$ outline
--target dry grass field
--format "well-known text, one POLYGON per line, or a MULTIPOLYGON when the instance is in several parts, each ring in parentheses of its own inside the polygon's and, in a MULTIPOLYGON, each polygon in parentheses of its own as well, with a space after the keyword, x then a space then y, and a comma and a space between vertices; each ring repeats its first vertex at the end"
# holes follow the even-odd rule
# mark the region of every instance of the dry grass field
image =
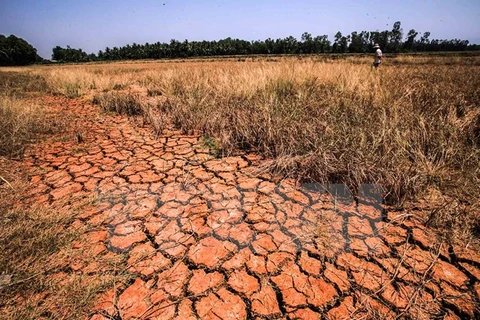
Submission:
MULTIPOLYGON (((0 294, 9 299, 16 299, 18 293, 30 289, 25 285, 31 279, 43 284, 41 291, 48 287, 47 274, 42 279, 39 270, 54 255, 67 250, 72 241, 71 216, 58 217, 51 213, 40 215, 35 211, 26 212, 16 206, 29 186, 14 182, 21 179, 12 162, 21 159, 25 148, 47 135, 64 130, 73 116, 48 115, 38 102, 44 96, 58 96, 95 103, 106 113, 113 112, 134 116, 153 128, 159 135, 171 126, 187 134, 200 134, 211 154, 218 158, 250 152, 261 155, 264 159, 260 169, 282 179, 288 177, 304 182, 344 183, 356 194, 360 184, 381 184, 386 205, 395 210, 415 208, 426 212, 423 222, 449 244, 478 247, 480 229, 480 57, 400 56, 386 60, 378 70, 372 69, 370 57, 331 58, 307 56, 302 57, 261 57, 111 63, 107 64, 55 65, 0 69, 0 174, 1 202, 0 221, 0 247, 5 254, 0 258, 0 272, 20 271, 22 280, 11 284, 6 277, 0 278, 0 294), (24 219, 34 219, 35 223, 26 223, 23 228, 24 219), (54 224, 60 228, 46 228, 46 224, 54 224)), ((58 293, 51 298, 66 305, 69 312, 77 313, 88 305, 89 298, 106 286, 100 279, 84 291, 74 278, 68 285, 74 287, 72 301, 59 300, 58 293)), ((34 307, 29 316, 22 314, 15 317, 51 317, 34 307)), ((77 140, 81 142, 86 129, 75 127, 77 140)), ((50 291, 58 290, 58 285, 50 285, 50 291)))
POLYGON ((114 105, 113 109, 131 114, 145 113, 160 131, 164 121, 172 121, 175 126, 186 132, 199 131, 207 137, 210 144, 222 155, 232 154, 239 150, 254 150, 271 160, 266 169, 305 180, 326 183, 346 183, 354 192, 361 183, 377 183, 383 185, 386 201, 401 205, 406 199, 410 200, 433 195, 440 196, 442 202, 455 201, 458 209, 478 203, 479 198, 480 96, 479 57, 463 57, 399 56, 386 62, 378 71, 371 69, 369 58, 362 57, 330 60, 311 57, 263 58, 240 61, 235 59, 174 61, 53 66, 18 69, 14 71, 45 79, 47 92, 72 98, 87 97, 98 103, 114 105))

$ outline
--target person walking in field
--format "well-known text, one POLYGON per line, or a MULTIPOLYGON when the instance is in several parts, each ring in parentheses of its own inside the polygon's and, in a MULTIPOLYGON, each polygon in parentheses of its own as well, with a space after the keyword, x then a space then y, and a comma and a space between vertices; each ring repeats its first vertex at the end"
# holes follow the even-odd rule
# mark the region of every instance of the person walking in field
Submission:
POLYGON ((376 69, 381 64, 383 55, 379 45, 377 44, 379 43, 375 43, 373 48, 376 49, 375 56, 375 60, 373 64, 373 65, 376 69))

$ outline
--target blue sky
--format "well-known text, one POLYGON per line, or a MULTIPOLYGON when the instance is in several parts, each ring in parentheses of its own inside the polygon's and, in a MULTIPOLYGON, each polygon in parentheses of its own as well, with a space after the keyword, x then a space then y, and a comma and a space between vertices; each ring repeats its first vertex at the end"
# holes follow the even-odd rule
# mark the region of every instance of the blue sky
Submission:
POLYGON ((284 37, 292 35, 298 38, 306 31, 316 35, 328 34, 331 41, 338 30, 344 33, 365 30, 369 31, 390 29, 395 21, 401 21, 405 35, 412 28, 420 32, 431 31, 431 38, 457 38, 466 39, 474 43, 480 43, 480 0, 435 1, 419 0, 390 1, 386 0, 338 0, 334 1, 286 0, 255 0, 232 1, 210 0, 201 1, 183 0, 172 1, 166 0, 155 1, 149 0, 128 1, 124 0, 85 1, 77 0, 0 0, 0 34, 8 35, 14 34, 25 39, 37 48, 41 57, 51 58, 51 49, 56 45, 80 48, 89 53, 108 47, 120 46, 135 42, 142 44, 146 42, 168 42, 172 39, 183 40, 214 40, 229 37, 251 40, 284 37))

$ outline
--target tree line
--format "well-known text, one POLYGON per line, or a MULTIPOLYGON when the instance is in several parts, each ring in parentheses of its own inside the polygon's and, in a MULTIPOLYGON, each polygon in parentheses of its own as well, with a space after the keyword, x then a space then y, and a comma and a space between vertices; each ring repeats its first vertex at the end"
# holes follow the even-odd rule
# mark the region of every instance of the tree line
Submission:
POLYGON ((480 45, 470 45, 468 40, 454 39, 450 40, 430 39, 430 32, 420 33, 413 29, 409 30, 405 36, 400 22, 398 20, 393 26, 392 30, 352 32, 348 35, 344 35, 340 32, 336 33, 332 43, 326 35, 313 36, 307 32, 303 33, 300 40, 292 36, 284 38, 250 41, 228 38, 217 41, 180 41, 173 39, 168 43, 157 42, 152 44, 148 43, 143 45, 135 43, 120 47, 107 48, 99 51, 97 55, 84 53, 81 49, 64 48, 56 47, 52 56, 53 60, 69 62, 147 59, 180 58, 207 56, 271 54, 305 54, 328 53, 365 53, 372 52, 374 44, 378 43, 385 52, 391 53, 410 52, 480 50, 480 45), (76 57, 71 59, 67 57, 76 57))
MULTIPOLYGON (((312 36, 309 32, 304 32, 299 40, 292 36, 284 38, 250 41, 228 38, 217 41, 180 41, 172 39, 169 43, 156 42, 152 44, 148 43, 142 45, 135 43, 120 47, 106 48, 95 54, 89 54, 80 49, 56 46, 52 51, 52 60, 59 62, 78 62, 101 61, 147 59, 182 58, 208 56, 270 54, 307 54, 330 53, 368 53, 373 51, 373 44, 378 43, 384 52, 390 53, 409 52, 450 51, 480 50, 480 45, 471 44, 466 40, 455 39, 447 40, 436 39, 430 40, 430 32, 421 33, 413 29, 404 34, 400 21, 394 23, 392 30, 354 32, 344 36, 340 31, 335 34, 333 42, 329 40, 327 35, 312 36)), ((0 35, 0 65, 23 65, 43 61, 36 53, 36 49, 24 40, 13 35, 7 37, 0 35)))

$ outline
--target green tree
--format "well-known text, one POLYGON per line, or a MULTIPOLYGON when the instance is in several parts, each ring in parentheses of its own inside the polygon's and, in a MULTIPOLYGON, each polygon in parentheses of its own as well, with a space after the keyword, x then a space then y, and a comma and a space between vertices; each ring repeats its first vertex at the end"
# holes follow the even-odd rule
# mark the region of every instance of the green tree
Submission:
POLYGON ((414 29, 412 29, 408 32, 406 41, 405 41, 403 46, 405 50, 410 51, 414 50, 415 40, 418 34, 414 29))
POLYGON ((26 65, 41 61, 42 59, 38 55, 36 49, 26 41, 13 35, 6 37, 4 35, 0 35, 0 65, 6 66, 21 65, 26 65))
POLYGON ((390 33, 390 40, 388 45, 388 49, 392 52, 399 52, 400 50, 403 37, 403 30, 401 27, 401 23, 402 22, 399 21, 395 22, 393 28, 390 33))
POLYGON ((313 39, 311 34, 307 32, 304 32, 301 37, 301 42, 302 40, 301 47, 301 52, 304 53, 314 53, 315 51, 315 47, 313 39))
POLYGON ((364 48, 361 33, 360 36, 357 32, 353 32, 351 33, 350 44, 348 48, 348 51, 352 53, 360 53, 364 52, 364 48))
POLYGON ((336 53, 346 53, 348 50, 348 45, 350 40, 350 36, 344 37, 340 31, 338 31, 335 35, 334 40, 335 38, 335 41, 332 48, 332 51, 336 53))
POLYGON ((323 35, 321 36, 317 36, 312 40, 314 41, 315 53, 322 53, 329 52, 331 47, 331 45, 327 35, 323 35))
POLYGON ((425 33, 421 36, 420 43, 422 51, 425 51, 430 43, 429 39, 430 35, 430 32, 423 32, 425 33))
POLYGON ((284 41, 285 46, 284 47, 285 52, 278 52, 280 53, 293 54, 298 53, 298 42, 296 38, 292 36, 290 36, 284 39, 284 41))
POLYGON ((52 50, 52 60, 54 60, 60 62, 84 62, 91 61, 92 57, 92 55, 90 55, 90 56, 81 49, 74 49, 67 45, 67 47, 63 48, 59 46, 54 47, 52 50))

